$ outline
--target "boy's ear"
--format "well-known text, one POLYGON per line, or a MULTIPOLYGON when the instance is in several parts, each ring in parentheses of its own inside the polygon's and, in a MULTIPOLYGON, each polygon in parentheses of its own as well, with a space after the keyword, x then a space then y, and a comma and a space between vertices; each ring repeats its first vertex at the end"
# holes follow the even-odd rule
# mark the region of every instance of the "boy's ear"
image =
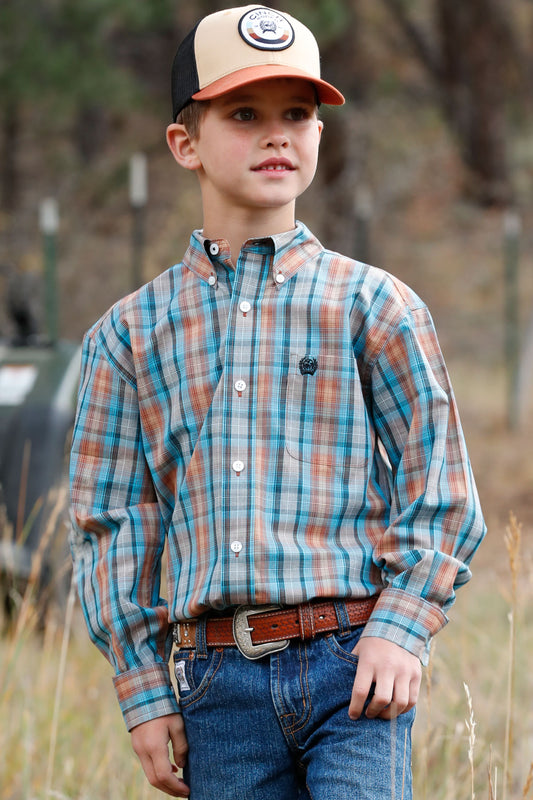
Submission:
POLYGON ((179 165, 190 170, 196 170, 202 165, 194 147, 194 140, 192 140, 184 125, 179 123, 172 123, 167 127, 166 134, 167 143, 172 154, 179 165))

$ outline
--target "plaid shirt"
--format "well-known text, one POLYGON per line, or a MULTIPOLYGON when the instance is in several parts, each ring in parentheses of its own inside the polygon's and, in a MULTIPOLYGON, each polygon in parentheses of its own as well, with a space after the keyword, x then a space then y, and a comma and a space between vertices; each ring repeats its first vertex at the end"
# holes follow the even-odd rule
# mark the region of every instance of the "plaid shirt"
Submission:
POLYGON ((363 635, 384 637, 426 660, 430 638, 443 626, 456 589, 470 579, 469 562, 485 531, 452 391, 428 310, 414 293, 391 275, 325 250, 301 223, 291 232, 245 243, 234 270, 226 241, 207 241, 196 231, 183 261, 113 307, 85 336, 82 376, 71 463, 73 521, 72 542, 82 605, 92 637, 116 668, 115 686, 128 727, 179 709, 168 678, 169 622, 244 603, 294 604, 320 597, 380 597, 363 635), (160 596, 161 560, 166 542, 168 550, 168 604, 160 596))

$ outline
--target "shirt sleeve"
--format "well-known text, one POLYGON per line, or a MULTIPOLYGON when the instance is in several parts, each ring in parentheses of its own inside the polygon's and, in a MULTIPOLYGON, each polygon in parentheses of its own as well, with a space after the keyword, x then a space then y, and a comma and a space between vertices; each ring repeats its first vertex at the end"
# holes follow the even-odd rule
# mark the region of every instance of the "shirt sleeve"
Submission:
POLYGON ((430 640, 447 622, 446 612, 454 602, 456 590, 471 578, 468 564, 486 532, 452 388, 429 313, 424 306, 409 311, 389 335, 371 370, 372 414, 381 448, 385 450, 390 470, 390 514, 387 527, 374 549, 374 560, 381 572, 384 587, 364 634, 388 639, 417 655, 425 665, 428 661, 430 640))
POLYGON ((176 712, 179 708, 171 684, 168 666, 170 652, 167 604, 159 595, 162 556, 165 538, 160 511, 143 450, 135 378, 107 348, 104 339, 92 331, 85 338, 82 362, 82 374, 71 456, 71 543, 81 604, 91 637, 115 669, 114 685, 128 729, 153 718, 176 712))

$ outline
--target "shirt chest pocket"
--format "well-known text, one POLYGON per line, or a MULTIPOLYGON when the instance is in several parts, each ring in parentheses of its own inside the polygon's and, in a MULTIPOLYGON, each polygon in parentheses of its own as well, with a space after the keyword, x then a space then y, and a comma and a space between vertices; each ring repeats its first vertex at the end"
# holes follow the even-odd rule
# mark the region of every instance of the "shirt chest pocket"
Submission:
POLYGON ((366 422, 366 412, 355 358, 320 354, 316 355, 292 353, 290 361, 290 369, 287 385, 287 402, 285 412, 285 427, 286 449, 292 457, 301 461, 342 469, 362 463, 367 456, 367 444, 368 430, 366 422))

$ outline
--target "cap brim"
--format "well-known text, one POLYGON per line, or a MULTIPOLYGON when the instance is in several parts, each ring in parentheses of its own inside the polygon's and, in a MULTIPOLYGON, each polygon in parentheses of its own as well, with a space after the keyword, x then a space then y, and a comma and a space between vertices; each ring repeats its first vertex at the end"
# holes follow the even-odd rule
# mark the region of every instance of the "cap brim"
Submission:
POLYGON ((272 78, 297 78, 309 81, 316 87, 319 102, 329 105, 341 105, 345 103, 345 98, 337 89, 327 82, 317 78, 302 70, 292 67, 273 65, 260 65, 245 68, 234 72, 214 82, 192 95, 193 100, 208 100, 217 98, 240 87, 258 81, 266 80, 272 78))

